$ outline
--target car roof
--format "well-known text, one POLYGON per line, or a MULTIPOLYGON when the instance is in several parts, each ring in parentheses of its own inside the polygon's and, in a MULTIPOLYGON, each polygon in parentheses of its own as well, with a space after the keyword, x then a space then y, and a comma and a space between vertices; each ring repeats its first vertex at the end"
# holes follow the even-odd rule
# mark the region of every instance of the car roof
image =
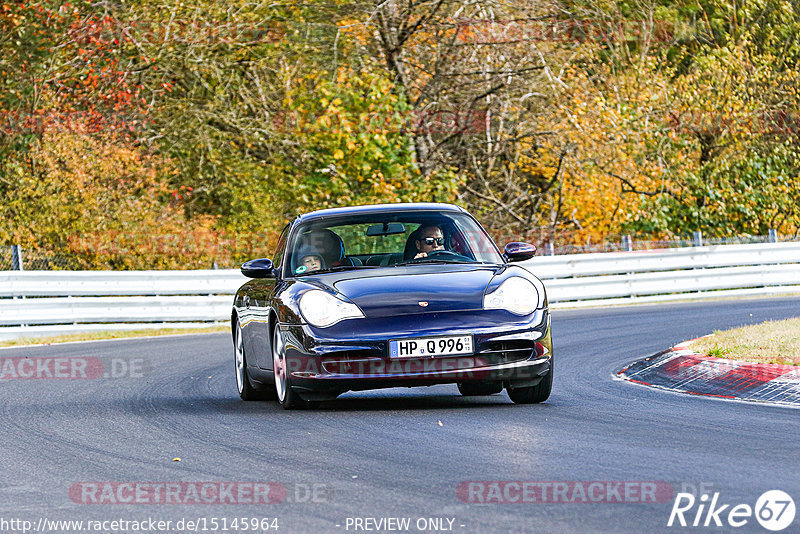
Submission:
POLYGON ((357 215, 375 213, 388 213, 402 211, 434 211, 461 212, 466 213, 466 210, 456 205, 444 203, 394 203, 392 204, 382 204, 357 206, 334 208, 319 210, 303 214, 297 217, 296 222, 302 222, 336 216, 347 215, 357 215))

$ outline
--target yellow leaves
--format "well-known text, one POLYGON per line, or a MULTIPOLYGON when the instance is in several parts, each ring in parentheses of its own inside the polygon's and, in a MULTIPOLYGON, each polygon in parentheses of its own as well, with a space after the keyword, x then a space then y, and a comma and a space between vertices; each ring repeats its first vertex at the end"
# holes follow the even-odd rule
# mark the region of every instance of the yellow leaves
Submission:
POLYGON ((333 153, 333 155, 334 159, 339 160, 343 159, 344 157, 344 152, 340 149, 335 149, 333 153))
MULTIPOLYGON (((335 22, 342 37, 352 37, 356 43, 362 46, 367 44, 371 36, 369 27, 363 20, 351 18, 344 18, 335 22)), ((343 38, 341 40, 343 45, 347 47, 347 40, 343 38)))
POLYGON ((363 22, 359 19, 355 18, 343 18, 343 19, 336 21, 336 25, 340 28, 346 28, 354 26, 362 26, 363 22))
POLYGON ((331 119, 330 116, 326 115, 322 115, 317 119, 316 124, 319 126, 326 128, 330 127, 331 123, 331 119))
MULTIPOLYGON (((199 216, 187 221, 180 203, 160 200, 161 196, 168 191, 165 178, 175 171, 165 160, 101 135, 59 131, 46 133, 29 154, 35 166, 27 166, 15 187, 13 200, 0 206, 0 226, 31 228, 31 235, 26 236, 26 242, 39 242, 41 246, 67 254, 82 266, 90 265, 101 267, 111 262, 115 268, 192 267, 208 267, 211 263, 211 255, 202 260, 204 250, 213 249, 220 239, 213 228, 217 217, 199 216), (190 241, 184 250, 165 243, 155 243, 167 233, 190 241), (187 261, 187 254, 200 264, 187 261)), ((181 188, 181 194, 186 195, 190 188, 181 188)))
MULTIPOLYGON (((566 69, 562 78, 567 85, 557 102, 558 111, 542 129, 558 132, 532 150, 523 150, 517 165, 519 174, 535 177, 539 180, 559 180, 563 205, 559 216, 573 221, 572 238, 574 242, 596 242, 609 233, 618 233, 626 217, 635 215, 639 209, 640 195, 622 192, 622 184, 640 190, 653 190, 653 177, 664 173, 657 168, 656 160, 650 158, 651 147, 658 144, 658 122, 665 105, 667 84, 663 75, 652 64, 644 66, 635 74, 627 71, 611 72, 589 79, 582 70, 566 69)), ((549 206, 539 223, 547 224, 549 206)))

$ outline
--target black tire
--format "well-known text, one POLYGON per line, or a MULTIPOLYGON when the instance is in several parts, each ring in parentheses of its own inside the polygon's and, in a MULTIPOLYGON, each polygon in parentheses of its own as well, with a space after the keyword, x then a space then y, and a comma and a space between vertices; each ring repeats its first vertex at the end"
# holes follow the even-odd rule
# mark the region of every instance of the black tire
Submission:
POLYGON ((314 407, 319 403, 304 400, 296 393, 292 387, 290 374, 286 372, 286 367, 285 346, 280 329, 276 324, 273 336, 272 353, 273 351, 273 372, 275 380, 275 385, 276 397, 279 403, 287 410, 300 409, 306 409, 314 407))
POLYGON ((503 386, 501 382, 462 382, 457 384, 459 391, 462 396, 486 396, 502 392, 503 386))
POLYGON ((242 338, 242 330, 237 321, 233 336, 234 348, 234 359, 237 389, 242 400, 247 401, 256 401, 271 400, 275 398, 276 394, 272 388, 268 388, 263 390, 253 387, 247 368, 247 360, 242 338))
POLYGON ((549 398, 552 389, 553 367, 553 363, 551 358, 551 367, 549 371, 536 386, 523 387, 517 388, 507 388, 508 395, 515 404, 532 404, 544 402, 549 398))

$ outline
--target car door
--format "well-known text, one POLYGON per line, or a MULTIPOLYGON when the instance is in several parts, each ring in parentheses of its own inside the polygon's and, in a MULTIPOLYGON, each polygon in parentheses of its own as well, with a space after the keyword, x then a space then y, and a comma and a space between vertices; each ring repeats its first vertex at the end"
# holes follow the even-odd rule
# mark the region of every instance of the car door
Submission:
POLYGON ((277 278, 266 278, 254 280, 249 295, 248 311, 253 320, 248 323, 248 331, 245 338, 249 341, 249 346, 245 346, 247 353, 254 356, 250 361, 261 369, 272 370, 271 336, 272 326, 270 322, 271 313, 273 309, 273 297, 277 286, 281 284, 280 273, 282 269, 282 261, 285 254, 286 241, 289 225, 284 229, 279 239, 273 259, 274 269, 277 278))

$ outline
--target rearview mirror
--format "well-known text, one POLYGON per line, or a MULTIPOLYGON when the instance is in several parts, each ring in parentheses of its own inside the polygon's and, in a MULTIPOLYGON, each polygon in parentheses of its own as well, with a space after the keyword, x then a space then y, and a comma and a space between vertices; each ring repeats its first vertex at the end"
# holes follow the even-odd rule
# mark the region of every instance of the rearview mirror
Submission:
POLYGON ((276 274, 274 269, 273 262, 269 259, 263 258, 261 259, 255 259, 245 262, 241 267, 241 273, 250 278, 276 278, 276 274))
POLYGON ((406 229, 403 223, 395 222, 390 223, 386 222, 381 224, 375 224, 368 227, 366 231, 366 236, 382 236, 405 233, 406 229))
POLYGON ((510 242, 504 246, 504 255, 509 262, 517 262, 527 260, 534 257, 537 249, 535 245, 521 242, 510 242))

